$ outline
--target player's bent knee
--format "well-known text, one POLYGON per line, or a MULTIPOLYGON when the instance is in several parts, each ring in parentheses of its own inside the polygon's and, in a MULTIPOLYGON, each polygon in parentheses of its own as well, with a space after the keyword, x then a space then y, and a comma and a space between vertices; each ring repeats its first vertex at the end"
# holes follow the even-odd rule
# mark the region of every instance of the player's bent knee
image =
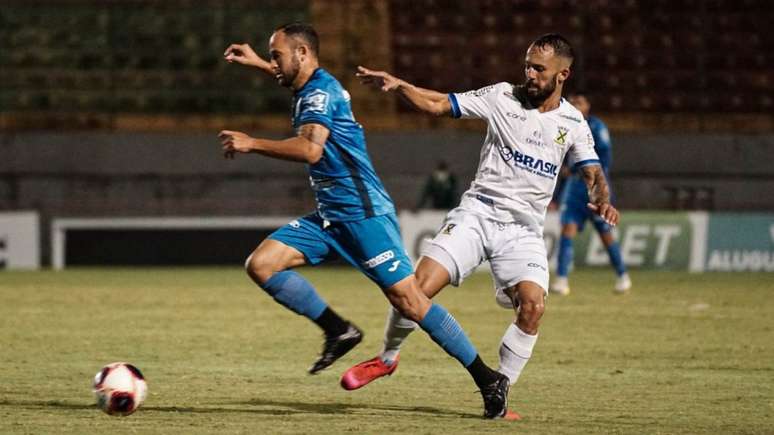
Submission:
POLYGON ((251 279, 258 284, 262 285, 266 283, 276 271, 263 257, 265 257, 256 251, 251 254, 245 261, 245 268, 246 272, 251 279))
POLYGON ((386 296, 393 307, 404 317, 412 321, 417 322, 421 321, 424 315, 429 308, 430 301, 420 292, 418 288, 409 289, 392 287, 384 290, 386 296))
POLYGON ((545 304, 541 301, 522 301, 521 306, 521 310, 524 315, 528 320, 535 321, 539 321, 544 313, 545 309, 545 304))
POLYGON ((404 317, 412 321, 417 322, 421 320, 421 317, 419 307, 411 302, 411 299, 404 294, 394 293, 388 293, 387 296, 392 306, 404 317))
POLYGON ((531 300, 529 301, 522 301, 518 317, 518 325, 523 331, 529 334, 533 334, 537 333, 541 318, 545 310, 545 304, 541 301, 535 301, 531 300))

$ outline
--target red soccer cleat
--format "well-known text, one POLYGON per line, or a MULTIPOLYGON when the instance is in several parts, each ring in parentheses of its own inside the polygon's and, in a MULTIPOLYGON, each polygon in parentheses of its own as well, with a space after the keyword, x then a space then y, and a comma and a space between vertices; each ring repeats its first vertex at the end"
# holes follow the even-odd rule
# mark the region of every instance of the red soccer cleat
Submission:
POLYGON ((502 417, 504 420, 511 421, 517 421, 521 420, 522 417, 517 413, 513 411, 509 410, 507 410, 505 415, 502 417))
POLYGON ((385 376, 390 375, 396 370, 399 359, 399 355, 391 365, 385 364, 378 356, 369 360, 360 363, 348 369, 342 376, 340 380, 340 385, 346 390, 353 390, 358 389, 379 378, 385 376))

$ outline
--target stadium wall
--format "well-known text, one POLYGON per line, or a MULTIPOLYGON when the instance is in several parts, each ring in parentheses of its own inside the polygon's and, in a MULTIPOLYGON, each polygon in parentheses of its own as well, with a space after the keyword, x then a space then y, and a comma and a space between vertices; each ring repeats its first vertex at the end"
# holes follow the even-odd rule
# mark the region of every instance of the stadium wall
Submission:
MULTIPOLYGON (((97 266, 239 264, 273 230, 291 221, 294 217, 177 217, 155 218, 135 218, 53 219, 51 230, 53 267, 58 270, 68 266, 97 266)), ((624 215, 616 230, 625 263, 631 268, 672 270, 740 272, 774 272, 774 214, 739 214, 696 212, 632 212, 624 215)), ((414 261, 419 258, 423 244, 437 232, 444 220, 445 211, 424 211, 419 213, 401 212, 400 219, 405 247, 414 261)), ((605 249, 594 232, 586 231, 577 238, 575 246, 575 267, 595 267, 609 265, 605 249)), ((550 211, 547 217, 544 238, 552 269, 556 263, 557 242, 560 232, 559 215, 550 211)))
MULTIPOLYGON (((234 160, 224 160, 214 131, 210 134, 71 132, 27 132, 0 136, 5 157, 0 162, 0 209, 40 208, 45 214, 65 216, 202 214, 247 215, 297 214, 313 208, 313 199, 302 165, 254 156, 240 156, 234 160)), ((774 135, 660 135, 618 134, 614 133, 612 180, 619 206, 624 209, 700 209, 734 211, 761 211, 774 210, 774 182, 774 135)), ((481 131, 428 131, 368 133, 369 150, 377 169, 400 209, 413 207, 425 178, 439 160, 446 160, 465 187, 475 174, 482 138, 481 131)), ((279 139, 284 133, 250 132, 279 139)))
MULTIPOLYGON (((314 209, 314 200, 303 165, 253 156, 240 156, 234 160, 223 160, 215 133, 65 132, 39 131, 0 135, 4 156, 0 161, 0 210, 35 210, 40 213, 41 227, 46 228, 53 217, 153 216, 268 216, 304 214, 314 209)), ((650 135, 613 133, 614 157, 612 180, 618 206, 624 210, 707 210, 737 212, 765 212, 774 210, 774 174, 774 135, 650 135)), ((368 134, 369 150, 378 171, 400 210, 413 209, 425 178, 440 159, 447 161, 464 189, 475 174, 483 132, 478 130, 424 130, 399 132, 376 132, 368 134)), ((48 265, 49 239, 46 233, 42 238, 43 262, 48 265)), ((249 132, 279 138, 291 132, 249 132)))

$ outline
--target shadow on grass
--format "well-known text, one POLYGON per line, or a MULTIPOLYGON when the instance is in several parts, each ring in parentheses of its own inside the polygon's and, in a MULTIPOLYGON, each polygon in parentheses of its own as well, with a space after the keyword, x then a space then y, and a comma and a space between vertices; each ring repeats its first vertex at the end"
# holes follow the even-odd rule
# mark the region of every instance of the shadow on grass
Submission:
MULTIPOLYGON (((482 418, 479 415, 426 406, 404 406, 381 404, 339 403, 308 403, 285 401, 276 401, 263 398, 257 398, 242 402, 235 402, 236 405, 243 405, 284 408, 285 413, 305 413, 328 414, 340 414, 351 413, 358 410, 365 411, 416 413, 461 418, 482 418)), ((275 410, 280 413, 284 410, 275 410)))
MULTIPOLYGON (((169 406, 142 406, 140 411, 151 412, 190 413, 198 414, 219 413, 245 413, 277 416, 303 414, 352 414, 357 411, 373 412, 381 414, 385 412, 412 413, 426 414, 431 416, 481 419, 479 415, 426 406, 407 406, 368 404, 325 403, 307 403, 287 401, 275 401, 263 399, 252 399, 244 402, 233 402, 233 406, 224 404, 187 407, 169 406)), ((16 400, 0 400, 0 407, 30 409, 95 410, 97 405, 92 403, 52 401, 16 400)))

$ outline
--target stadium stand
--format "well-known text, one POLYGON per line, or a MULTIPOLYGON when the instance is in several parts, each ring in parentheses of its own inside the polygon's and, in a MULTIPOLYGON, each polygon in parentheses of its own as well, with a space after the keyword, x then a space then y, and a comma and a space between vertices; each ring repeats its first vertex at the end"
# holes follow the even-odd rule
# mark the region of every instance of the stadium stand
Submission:
POLYGON ((393 39, 396 70, 409 80, 444 89, 466 89, 487 84, 494 80, 520 81, 524 47, 538 34, 557 30, 575 43, 578 56, 574 83, 595 96, 595 109, 604 112, 764 112, 772 108, 770 71, 774 68, 774 38, 766 29, 774 19, 774 13, 768 2, 760 0, 728 1, 657 1, 651 2, 594 0, 590 1, 554 0, 550 1, 494 0, 474 2, 449 2, 433 0, 391 0, 393 39))
MULTIPOLYGON (((286 106, 286 93, 258 74, 245 80, 246 72, 226 67, 219 57, 227 43, 253 35, 265 38, 279 22, 307 19, 308 2, 298 0, 264 1, 259 9, 248 1, 217 1, 193 2, 181 0, 165 1, 140 0, 136 1, 8 1, 0 10, 0 40, 3 48, 0 54, 0 106, 4 112, 83 112, 107 115, 117 112, 141 113, 265 113, 277 105, 286 106), (248 88, 229 86, 236 80, 246 81, 248 88)), ((265 46, 265 40, 250 41, 265 46)))
POLYGON ((441 90, 463 91, 498 81, 522 82, 522 61, 526 46, 539 34, 557 30, 572 39, 578 55, 571 84, 591 95, 595 112, 609 124, 615 145, 614 186, 622 208, 742 211, 774 209, 774 184, 774 118, 770 116, 774 103, 774 33, 767 31, 774 19, 774 9, 767 0, 584 0, 346 0, 4 0, 0 12, 0 142, 6 158, 0 159, 0 210, 39 209, 44 223, 53 216, 290 215, 308 212, 313 202, 302 167, 260 159, 221 162, 215 132, 226 127, 279 136, 288 134, 289 94, 267 77, 225 64, 219 57, 228 43, 245 40, 261 48, 276 24, 299 19, 313 21, 325 42, 321 60, 350 90, 357 119, 366 126, 373 160, 400 209, 411 207, 428 169, 442 156, 466 185, 472 174, 481 144, 481 124, 416 116, 395 98, 358 86, 352 73, 358 64, 387 69, 417 84, 441 90))

